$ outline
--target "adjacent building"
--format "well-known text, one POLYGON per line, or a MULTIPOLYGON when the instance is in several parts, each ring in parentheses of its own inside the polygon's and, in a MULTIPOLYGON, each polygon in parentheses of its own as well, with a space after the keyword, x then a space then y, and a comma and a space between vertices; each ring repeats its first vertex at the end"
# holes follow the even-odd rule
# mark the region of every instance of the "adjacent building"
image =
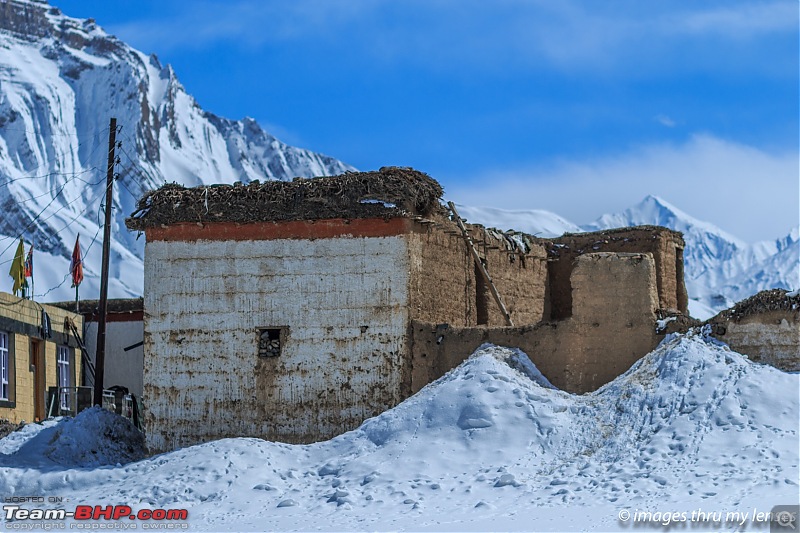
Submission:
MULTIPOLYGON (((143 318, 143 298, 107 299, 104 385, 105 389, 122 387, 139 399, 143 393, 143 337, 144 333, 143 318)), ((87 362, 94 368, 96 361, 97 333, 100 313, 98 300, 80 300, 77 311, 84 317, 84 326, 82 336, 85 342, 87 362)), ((75 301, 51 304, 67 310, 76 310, 75 301)), ((94 385, 93 375, 86 374, 84 384, 90 386, 94 385)))
POLYGON ((727 344, 735 351, 746 355, 754 362, 771 365, 787 372, 800 372, 800 295, 799 291, 789 292, 783 289, 773 289, 760 292, 738 303, 707 321, 716 337, 727 344))
POLYGON ((50 414, 76 414, 78 407, 78 386, 81 382, 82 370, 82 356, 77 335, 82 330, 82 316, 56 307, 17 297, 7 293, 0 293, 0 419, 6 419, 12 422, 31 422, 45 419, 50 414), (56 388, 53 395, 49 395, 51 388, 56 388))

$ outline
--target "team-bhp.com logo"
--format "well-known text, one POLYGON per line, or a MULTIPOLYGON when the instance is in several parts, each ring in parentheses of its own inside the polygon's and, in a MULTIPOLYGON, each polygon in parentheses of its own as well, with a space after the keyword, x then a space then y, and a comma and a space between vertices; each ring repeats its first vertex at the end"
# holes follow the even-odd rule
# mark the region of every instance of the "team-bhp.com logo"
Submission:
POLYGON ((35 509, 24 508, 18 505, 3 505, 4 517, 7 522, 40 520, 38 521, 56 521, 70 519, 77 521, 102 520, 109 520, 116 521, 120 520, 159 521, 184 521, 188 519, 188 509, 142 509, 135 512, 130 506, 124 505, 95 506, 81 505, 76 506, 74 511, 68 511, 64 508, 48 509, 35 509))

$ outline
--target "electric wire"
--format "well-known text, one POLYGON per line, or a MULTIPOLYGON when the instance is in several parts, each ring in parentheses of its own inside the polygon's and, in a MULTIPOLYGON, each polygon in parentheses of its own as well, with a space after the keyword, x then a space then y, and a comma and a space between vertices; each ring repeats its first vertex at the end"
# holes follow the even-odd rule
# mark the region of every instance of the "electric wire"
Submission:
MULTIPOLYGON (((70 173, 52 172, 44 175, 20 177, 8 180, 0 186, 27 179, 38 179, 55 176, 63 176, 67 178, 58 191, 44 207, 26 226, 18 236, 14 238, 9 245, 0 254, 5 254, 24 233, 37 221, 43 222, 50 219, 62 210, 80 199, 80 194, 72 200, 67 202, 47 217, 39 218, 62 193, 70 181, 75 180, 83 182, 91 187, 100 184, 106 179, 105 177, 95 182, 90 182, 77 176, 101 169, 95 166, 80 172, 70 173)), ((42 298, 63 285, 72 273, 68 272, 59 284, 40 294, 31 294, 31 301, 41 310, 42 306, 32 299, 37 297, 42 298)), ((83 253, 82 263, 96 241, 100 231, 103 226, 100 222, 100 216, 101 210, 98 210, 96 220, 97 230, 88 246, 83 253)), ((74 223, 82 215, 89 209, 78 213, 60 229, 56 233, 60 233, 74 223)), ((16 203, 25 203, 52 193, 52 190, 46 193, 20 201, 16 203)), ((101 198, 101 204, 109 208, 114 208, 106 204, 107 190, 106 188, 101 198)), ((97 142, 87 158, 91 159, 101 144, 97 142)), ((16 302, 0 302, 0 305, 15 305, 27 300, 21 299, 16 302)), ((2 265, 13 262, 15 258, 0 263, 2 265)), ((132 164, 128 170, 132 168, 135 162, 126 153, 132 164)), ((120 163, 117 157, 113 163, 114 167, 120 163)), ((117 132, 121 132, 123 126, 119 125, 117 132)), ((135 197, 126 185, 126 190, 135 197)), ((10 237, 0 238, 1 241, 10 237)), ((122 143, 117 144, 120 149, 122 143)), ((79 142, 79 147, 84 144, 79 142)))
MULTIPOLYGON (((100 136, 108 136, 109 127, 100 131, 92 137, 95 144, 91 151, 86 158, 87 161, 91 160, 98 148, 104 144, 100 136)), ((17 178, 10 179, 0 185, 0 186, 17 181, 28 179, 40 179, 55 175, 65 175, 70 173, 49 172, 45 174, 37 175, 22 176, 17 178)), ((49 163, 45 163, 27 172, 34 173, 49 165, 49 163)), ((91 141, 88 140, 78 143, 77 150, 80 151, 80 148, 91 141)), ((3 128, 4 131, 12 131, 5 128, 3 128)))

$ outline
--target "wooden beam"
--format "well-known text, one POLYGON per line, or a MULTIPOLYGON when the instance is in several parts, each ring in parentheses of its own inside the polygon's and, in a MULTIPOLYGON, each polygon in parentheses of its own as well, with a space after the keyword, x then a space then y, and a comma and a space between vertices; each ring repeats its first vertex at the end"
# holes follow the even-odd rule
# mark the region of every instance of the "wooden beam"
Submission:
POLYGON ((507 325, 512 326, 514 325, 507 309, 503 303, 499 293, 496 288, 477 251, 465 225, 459 215, 453 202, 448 202, 449 207, 454 216, 455 221, 461 231, 478 269, 488 286, 505 319, 507 325))

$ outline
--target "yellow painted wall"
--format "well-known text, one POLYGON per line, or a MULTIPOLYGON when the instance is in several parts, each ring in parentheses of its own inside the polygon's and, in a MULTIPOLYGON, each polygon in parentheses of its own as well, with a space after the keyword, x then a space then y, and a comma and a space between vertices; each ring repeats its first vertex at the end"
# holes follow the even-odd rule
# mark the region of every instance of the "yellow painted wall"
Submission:
MULTIPOLYGON (((14 360, 13 371, 9 381, 14 390, 15 404, 13 408, 0 407, 0 419, 6 419, 16 423, 22 421, 30 422, 34 420, 34 373, 31 368, 30 342, 32 338, 41 340, 37 333, 32 336, 4 329, 0 325, 0 331, 5 331, 9 336, 9 346, 14 348, 11 356, 14 360)), ((52 332, 71 335, 64 320, 68 318, 74 322, 79 332, 82 331, 83 316, 59 308, 29 300, 24 300, 7 293, 0 292, 0 318, 9 319, 39 328, 41 324, 41 311, 43 307, 50 318, 52 332)), ((56 386, 57 350, 57 339, 44 340, 45 366, 45 391, 51 386, 56 386)), ((81 385, 82 359, 80 349, 72 347, 74 354, 75 385, 81 385)))

